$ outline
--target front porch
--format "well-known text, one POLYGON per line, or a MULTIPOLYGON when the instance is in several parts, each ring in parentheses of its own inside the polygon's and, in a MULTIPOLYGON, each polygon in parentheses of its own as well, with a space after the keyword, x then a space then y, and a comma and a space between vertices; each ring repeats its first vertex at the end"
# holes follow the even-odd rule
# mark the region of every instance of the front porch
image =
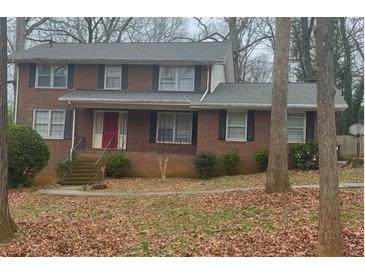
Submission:
MULTIPOLYGON (((170 126, 169 118, 164 119, 162 125, 158 119, 158 115, 167 112, 161 111, 133 110, 110 110, 81 108, 76 110, 74 144, 76 144, 81 140, 79 151, 97 153, 106 150, 114 151, 123 150, 126 152, 135 152, 186 155, 195 155, 196 153, 196 129, 188 127, 196 127, 196 121, 185 121, 187 126, 177 129, 176 125, 170 126)), ((191 112, 168 112, 169 113, 177 113, 180 115, 191 115, 192 119, 196 119, 195 115, 191 112)))

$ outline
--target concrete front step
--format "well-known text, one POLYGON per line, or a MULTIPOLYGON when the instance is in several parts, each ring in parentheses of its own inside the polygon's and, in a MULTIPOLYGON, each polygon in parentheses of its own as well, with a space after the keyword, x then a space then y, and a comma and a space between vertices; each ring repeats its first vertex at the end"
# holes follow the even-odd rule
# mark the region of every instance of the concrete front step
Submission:
POLYGON ((65 181, 65 179, 62 183, 62 185, 89 185, 94 184, 96 183, 95 179, 94 181, 65 181))

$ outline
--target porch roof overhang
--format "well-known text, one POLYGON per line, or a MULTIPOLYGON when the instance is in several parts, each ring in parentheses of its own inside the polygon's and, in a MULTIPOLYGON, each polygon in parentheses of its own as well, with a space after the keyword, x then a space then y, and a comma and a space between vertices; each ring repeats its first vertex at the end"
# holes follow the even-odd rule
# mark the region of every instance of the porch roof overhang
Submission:
POLYGON ((71 105, 81 107, 102 107, 109 108, 122 107, 128 109, 140 108, 142 109, 147 107, 151 109, 156 108, 168 108, 189 109, 193 101, 199 101, 202 95, 201 93, 193 92, 156 91, 146 91, 114 90, 77 90, 68 93, 58 98, 59 101, 67 102, 71 105))

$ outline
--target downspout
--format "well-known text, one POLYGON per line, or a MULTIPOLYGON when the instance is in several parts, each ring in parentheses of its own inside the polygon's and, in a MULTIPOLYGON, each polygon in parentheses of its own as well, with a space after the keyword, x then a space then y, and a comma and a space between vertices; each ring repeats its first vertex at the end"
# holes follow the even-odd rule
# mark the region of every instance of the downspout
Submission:
POLYGON ((211 67, 209 64, 207 67, 207 86, 206 90, 200 100, 201 103, 204 100, 210 89, 210 81, 211 67))
POLYGON ((16 125, 17 121, 18 104, 18 99, 19 95, 18 97, 19 89, 19 66, 20 65, 16 64, 16 75, 17 73, 16 82, 16 88, 15 90, 16 94, 14 99, 15 101, 14 118, 14 122, 16 125))
POLYGON ((75 119, 76 111, 74 107, 73 112, 72 132, 71 143, 70 153, 69 156, 71 162, 72 160, 72 156, 74 147, 75 133, 75 119))

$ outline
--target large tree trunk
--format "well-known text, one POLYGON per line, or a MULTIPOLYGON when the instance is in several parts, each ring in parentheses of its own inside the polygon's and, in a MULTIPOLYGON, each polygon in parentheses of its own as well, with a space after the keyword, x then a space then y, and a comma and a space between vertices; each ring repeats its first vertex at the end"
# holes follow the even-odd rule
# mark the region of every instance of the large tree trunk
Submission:
MULTIPOLYGON (((17 17, 16 20, 16 35, 15 52, 19 52, 20 51, 25 50, 26 30, 26 26, 25 17, 17 17)), ((13 107, 14 113, 16 112, 15 105, 16 107, 16 103, 17 97, 16 99, 17 81, 17 67, 15 64, 14 68, 13 85, 14 100, 13 98, 13 107)))
POLYGON ((311 20, 309 26, 308 23, 308 18, 306 17, 302 17, 301 20, 301 26, 302 38, 301 49, 303 58, 304 68, 305 72, 304 79, 305 82, 309 82, 313 80, 314 79, 312 62, 310 52, 310 42, 312 30, 313 22, 312 24, 313 17, 311 20))
POLYGON ((335 116, 335 82, 334 69, 333 46, 333 18, 316 18, 317 23, 315 35, 317 50, 317 61, 318 79, 317 83, 318 127, 319 159, 320 187, 319 232, 318 256, 343 256, 343 242, 341 228, 340 211, 339 190, 337 172, 336 139, 335 116))
POLYGON ((239 68, 238 64, 239 62, 238 57, 239 59, 238 48, 238 42, 237 23, 237 17, 229 17, 229 36, 232 47, 233 60, 234 72, 234 78, 235 82, 239 81, 240 76, 239 73, 239 68))
POLYGON ((288 79, 288 66, 289 44, 290 18, 276 18, 276 37, 274 53, 273 80, 272 101, 271 118, 270 143, 269 158, 265 190, 267 193, 280 192, 291 190, 288 178, 287 142, 287 101, 288 79))
POLYGON ((0 242, 3 242, 12 238, 17 228, 11 218, 8 203, 7 183, 8 173, 8 164, 7 141, 7 17, 0 17, 0 242))

